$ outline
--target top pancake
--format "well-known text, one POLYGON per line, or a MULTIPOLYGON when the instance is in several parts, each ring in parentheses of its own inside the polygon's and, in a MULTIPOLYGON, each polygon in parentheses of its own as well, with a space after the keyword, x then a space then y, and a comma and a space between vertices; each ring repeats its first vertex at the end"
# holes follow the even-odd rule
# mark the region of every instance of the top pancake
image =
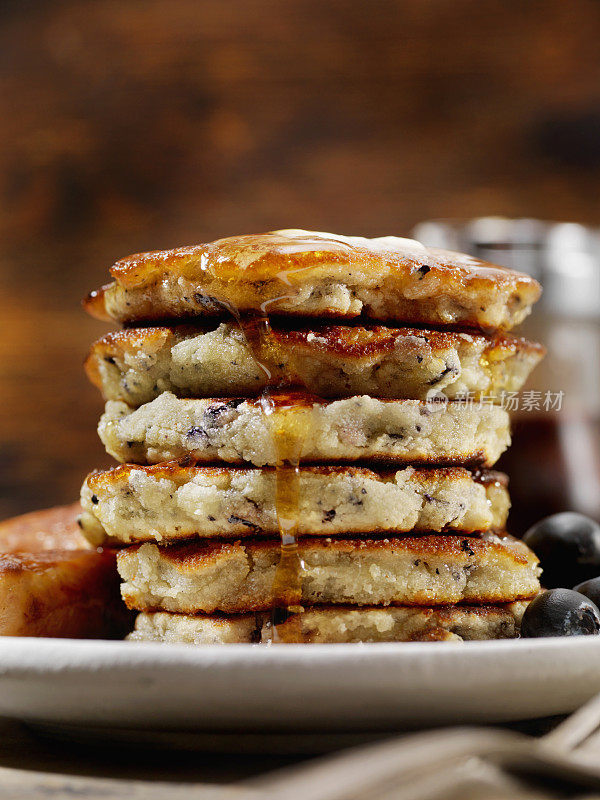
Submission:
POLYGON ((425 247, 416 241, 389 236, 373 239, 299 230, 284 230, 263 234, 232 237, 201 245, 134 255, 117 262, 110 270, 115 281, 92 293, 84 302, 88 311, 97 317, 127 324, 173 318, 222 316, 224 312, 273 314, 344 319, 352 319, 361 315, 374 320, 444 325, 462 324, 490 329, 509 329, 523 320, 540 294, 540 285, 529 276, 484 262, 469 256, 425 247))

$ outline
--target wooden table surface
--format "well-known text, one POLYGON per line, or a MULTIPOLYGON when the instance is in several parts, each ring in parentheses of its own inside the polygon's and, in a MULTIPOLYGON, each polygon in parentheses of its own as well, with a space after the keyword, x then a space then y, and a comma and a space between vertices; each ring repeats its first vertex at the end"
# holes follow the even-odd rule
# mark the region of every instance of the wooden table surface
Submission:
POLYGON ((367 235, 406 234, 420 219, 490 213, 600 222, 600 3, 586 0, 532 2, 461 0, 381 0, 369 11, 361 0, 228 1, 197 0, 64 0, 52 2, 4 3, 0 12, 0 83, 4 100, 0 134, 0 517, 74 500, 86 471, 109 463, 94 432, 102 401, 82 377, 81 364, 90 343, 106 329, 83 314, 78 304, 84 293, 106 280, 108 265, 127 253, 202 241, 225 235, 287 227, 306 227, 367 235))

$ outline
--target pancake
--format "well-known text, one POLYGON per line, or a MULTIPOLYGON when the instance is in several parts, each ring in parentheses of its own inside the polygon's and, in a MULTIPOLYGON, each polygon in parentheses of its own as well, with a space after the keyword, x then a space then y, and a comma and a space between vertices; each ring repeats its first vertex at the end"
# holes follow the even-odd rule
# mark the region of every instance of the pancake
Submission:
MULTIPOLYGON (((522 542, 506 535, 483 534, 481 538, 434 534, 391 539, 308 538, 299 540, 298 554, 303 566, 299 574, 302 605, 350 604, 355 605, 439 605, 458 603, 498 603, 530 598, 540 590, 538 559, 522 542)), ((119 572, 123 578, 122 595, 129 608, 140 610, 161 610, 179 613, 235 613, 270 609, 277 603, 272 590, 281 551, 278 541, 253 539, 231 542, 197 541, 163 547, 148 543, 132 546, 119 552, 117 558, 119 572)))
POLYGON ((247 462, 256 466, 275 465, 280 458, 273 435, 273 431, 302 435, 297 449, 303 461, 343 463, 382 461, 393 463, 493 465, 510 442, 509 417, 505 410, 497 406, 464 402, 432 403, 384 400, 363 396, 322 403, 305 394, 276 395, 268 414, 259 401, 236 399, 180 399, 167 392, 136 410, 119 401, 109 401, 99 424, 99 434, 108 452, 120 462, 152 463, 190 457, 202 464, 220 460, 235 464, 247 462))
POLYGON ((121 600, 114 551, 106 549, 90 549, 77 526, 78 504, 36 512, 2 522, 0 526, 0 611, 0 636, 62 637, 67 638, 121 638, 131 627, 130 616, 121 600))
POLYGON ((120 638, 129 627, 124 624, 125 616, 119 596, 114 552, 106 550, 99 553, 94 550, 50 550, 37 553, 23 553, 0 555, 0 635, 73 638, 120 638))
POLYGON ((284 230, 263 234, 226 238, 210 243, 166 251, 137 254, 117 262, 110 271, 114 281, 88 297, 84 305, 95 316, 128 324, 142 321, 222 315, 225 307, 247 312, 352 319, 362 315, 373 320, 448 325, 462 324, 492 328, 509 329, 523 320, 540 294, 540 285, 529 276, 464 255, 426 247, 413 240, 385 237, 372 239, 298 230, 284 230))
POLYGON ((185 326, 134 328, 111 333, 94 344, 86 362, 86 370, 90 379, 102 392, 106 400, 121 400, 135 407, 150 401, 166 390, 180 397, 243 396, 257 395, 268 386, 282 388, 302 387, 321 397, 341 397, 364 394, 391 399, 425 399, 441 394, 450 400, 468 394, 499 397, 502 392, 518 391, 543 355, 544 349, 539 345, 503 333, 487 336, 473 332, 424 330, 413 328, 388 328, 374 325, 353 327, 316 325, 292 330, 274 325, 253 346, 258 359, 266 368, 259 366, 242 330, 234 324, 222 323, 215 328, 185 326))
POLYGON ((81 506, 78 502, 68 505, 55 507, 32 512, 0 522, 0 553, 4 554, 21 552, 34 553, 50 550, 76 550, 91 549, 88 540, 84 537, 78 524, 78 518, 81 512, 81 506))
POLYGON ((137 617, 134 630, 127 638, 132 641, 148 641, 178 644, 209 644, 250 643, 262 641, 317 643, 448 641, 480 640, 514 638, 519 634, 520 622, 528 602, 516 602, 502 605, 426 607, 350 608, 312 608, 291 616, 286 622, 277 626, 275 636, 268 615, 212 616, 197 616, 159 612, 142 612, 137 617))
POLYGON ((227 617, 219 616, 196 616, 173 614, 159 612, 137 614, 134 631, 128 635, 127 639, 133 641, 148 641, 178 644, 217 644, 248 643, 260 641, 260 630, 257 631, 257 620, 254 614, 227 617))
MULTIPOLYGON (((85 535, 95 544, 110 538, 123 543, 149 541, 166 542, 193 537, 244 537, 269 534, 279 536, 276 509, 276 476, 274 470, 181 466, 176 461, 149 467, 127 465, 89 475, 82 489, 82 527, 85 535)), ((298 534, 317 535, 453 530, 470 531, 504 528, 509 506, 506 477, 500 473, 474 474, 463 468, 427 469, 406 468, 396 472, 375 472, 366 468, 338 467, 304 467, 300 469, 298 523, 298 534)))

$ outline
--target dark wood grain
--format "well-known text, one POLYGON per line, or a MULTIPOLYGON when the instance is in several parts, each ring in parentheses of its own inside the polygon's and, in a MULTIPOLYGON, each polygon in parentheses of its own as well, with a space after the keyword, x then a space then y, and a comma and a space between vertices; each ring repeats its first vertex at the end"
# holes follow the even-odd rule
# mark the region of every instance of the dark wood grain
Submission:
POLYGON ((420 218, 498 213, 598 222, 600 217, 600 3, 581 0, 522 3, 518 0, 422 0, 363 2, 356 0, 202 0, 56 0, 52 2, 3 3, 0 12, 0 84, 2 88, 0 167, 0 454, 1 516, 75 499, 82 476, 92 467, 108 463, 94 431, 101 404, 79 368, 89 342, 104 329, 79 311, 79 297, 105 278, 107 266, 118 257, 139 250, 189 243, 222 235, 293 226, 363 234, 405 234, 420 218))

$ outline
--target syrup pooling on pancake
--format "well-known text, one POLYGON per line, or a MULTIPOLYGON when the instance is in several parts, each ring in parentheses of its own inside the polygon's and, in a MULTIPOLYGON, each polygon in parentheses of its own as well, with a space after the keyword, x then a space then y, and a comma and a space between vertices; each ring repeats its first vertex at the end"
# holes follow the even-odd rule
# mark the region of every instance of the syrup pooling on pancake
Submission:
MULTIPOLYGON (((277 279, 287 287, 294 287, 298 273, 306 274, 326 260, 352 263, 375 257, 385 258, 392 267, 401 263, 430 259, 440 268, 445 266, 440 251, 430 248, 413 239, 391 236, 371 238, 297 229, 284 229, 266 233, 236 236, 220 239, 207 244, 175 249, 171 263, 161 260, 162 253, 143 253, 123 259, 111 268, 111 274, 124 287, 134 287, 149 283, 171 268, 179 268, 178 262, 188 258, 192 252, 199 257, 190 266, 195 272, 198 267, 213 279, 234 283, 248 277, 255 279, 277 279)), ((446 268, 464 271, 464 278, 506 279, 511 271, 464 254, 444 252, 445 260, 449 262, 446 268)), ((267 301, 269 308, 263 308, 264 313, 273 312, 278 300, 293 299, 289 292, 282 292, 281 296, 267 301)), ((221 299, 207 296, 207 301, 221 299)))
MULTIPOLYGON (((408 259, 422 257, 427 254, 427 248, 415 240, 391 236, 371 238, 292 229, 285 229, 262 234, 227 237, 207 244, 190 248, 184 247, 172 252, 182 260, 193 251, 198 252, 200 269, 213 279, 235 283, 244 277, 277 279, 288 288, 294 287, 296 274, 309 272, 325 257, 335 261, 363 258, 376 255, 388 255, 394 259, 408 259), (273 266, 273 257, 282 262, 273 266)), ((169 265, 156 259, 156 253, 144 253, 119 261, 111 269, 111 274, 122 286, 133 287, 146 284, 156 279, 160 271, 169 271, 169 265)), ((268 307, 260 309, 266 314, 272 311, 278 300, 293 299, 289 292, 283 291, 280 297, 267 301, 268 307)), ((500 268, 481 266, 481 271, 499 272, 500 268)), ((207 295, 207 301, 221 300, 207 295)), ((462 257, 475 264, 477 260, 462 257)), ((178 265, 176 256, 172 266, 178 265)))

